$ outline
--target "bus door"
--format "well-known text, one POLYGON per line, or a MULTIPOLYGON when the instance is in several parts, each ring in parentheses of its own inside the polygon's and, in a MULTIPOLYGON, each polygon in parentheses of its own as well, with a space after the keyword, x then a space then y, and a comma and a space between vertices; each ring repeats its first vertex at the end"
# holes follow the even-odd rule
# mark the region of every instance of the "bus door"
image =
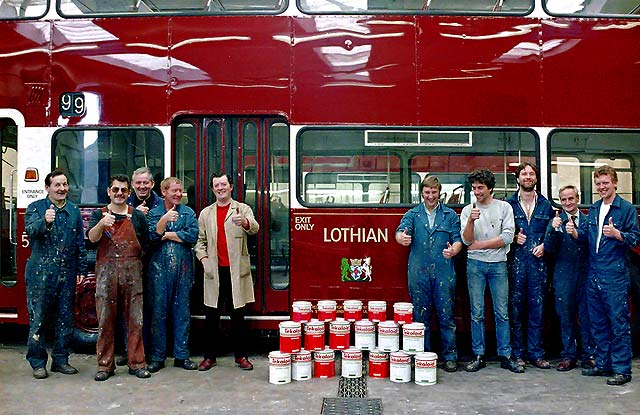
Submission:
POLYGON ((16 210, 17 190, 17 125, 9 118, 0 118, 0 141, 2 152, 2 177, 1 188, 2 192, 0 221, 1 235, 0 261, 1 265, 0 296, 0 322, 17 322, 24 323, 28 322, 25 299, 25 286, 24 279, 17 281, 16 258, 17 235, 19 234, 16 230, 18 214, 16 210))
MULTIPOLYGON (((188 203, 197 213, 216 200, 211 191, 209 179, 214 171, 225 171, 233 181, 233 199, 250 205, 260 226, 259 234, 249 237, 249 248, 256 301, 250 308, 253 312, 251 319, 265 319, 265 314, 279 314, 288 312, 289 289, 289 130, 285 120, 279 117, 250 117, 234 116, 224 117, 190 116, 176 119, 173 126, 174 138, 173 173, 183 181, 188 203)), ((202 303, 202 269, 198 262, 193 293, 192 309, 195 314, 203 314, 202 303)))

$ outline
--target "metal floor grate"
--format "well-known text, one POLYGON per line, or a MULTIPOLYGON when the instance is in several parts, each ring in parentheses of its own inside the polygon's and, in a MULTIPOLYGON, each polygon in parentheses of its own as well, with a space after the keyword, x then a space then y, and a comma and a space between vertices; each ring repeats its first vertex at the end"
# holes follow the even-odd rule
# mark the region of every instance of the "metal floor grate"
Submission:
POLYGON ((346 378, 341 376, 339 381, 338 392, 338 397, 345 398, 366 398, 368 394, 367 387, 367 379, 365 374, 359 378, 346 378))
POLYGON ((382 414, 382 399, 378 398, 369 399, 365 398, 343 398, 324 398, 322 406, 321 414, 334 415, 375 415, 382 414))

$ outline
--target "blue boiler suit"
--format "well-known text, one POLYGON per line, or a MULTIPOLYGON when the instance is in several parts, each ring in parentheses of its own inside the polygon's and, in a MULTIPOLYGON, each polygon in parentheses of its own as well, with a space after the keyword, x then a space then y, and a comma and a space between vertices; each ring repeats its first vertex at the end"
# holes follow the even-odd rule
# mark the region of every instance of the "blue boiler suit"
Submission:
POLYGON ((456 334, 456 329, 453 312, 456 283, 456 277, 453 260, 444 258, 442 251, 447 247, 447 243, 461 242, 460 231, 461 233, 460 221, 454 210, 440 204, 436 207, 435 214, 434 227, 430 227, 425 205, 422 203, 405 213, 396 231, 401 232, 406 228, 412 237, 408 265, 408 280, 409 292, 414 308, 414 321, 425 324, 425 350, 430 350, 430 321, 431 313, 434 308, 438 320, 442 341, 442 356, 445 361, 457 361, 456 334))
POLYGON ((161 241, 161 236, 157 234, 156 227, 159 220, 167 211, 162 203, 150 211, 147 217, 149 228, 149 237, 153 245, 148 272, 148 284, 151 315, 151 341, 150 360, 157 362, 166 360, 167 332, 168 321, 173 321, 174 347, 174 358, 179 359, 186 359, 190 357, 188 345, 190 321, 190 295, 194 277, 192 245, 197 241, 198 233, 198 225, 195 213, 192 209, 184 205, 176 205, 179 216, 176 222, 167 222, 166 232, 176 232, 178 236, 183 242, 179 243, 169 240, 161 241))
POLYGON ((532 249, 543 242, 549 221, 555 216, 551 203, 543 196, 538 193, 534 209, 529 220, 519 202, 519 190, 506 201, 513 207, 515 226, 515 237, 510 250, 508 263, 509 273, 511 337, 512 357, 516 359, 524 357, 524 333, 523 322, 526 318, 527 337, 526 335, 528 359, 535 361, 544 357, 544 351, 542 345, 543 314, 544 298, 547 276, 547 266, 545 257, 538 258, 533 255, 532 249), (521 228, 527 238, 523 246, 515 242, 521 228))
POLYGON ((48 325, 53 327, 52 360, 54 365, 68 364, 69 346, 74 326, 74 304, 76 280, 77 275, 86 275, 87 262, 82 218, 78 207, 69 201, 60 209, 54 206, 56 212, 55 220, 48 229, 44 217, 46 211, 53 203, 47 198, 31 203, 27 208, 25 216, 25 230, 31 243, 31 255, 27 262, 25 271, 27 295, 27 305, 30 323, 26 357, 33 369, 46 367, 48 357, 46 347, 45 335, 48 325))
MULTIPOLYGON (((553 278, 555 309, 560 321, 560 332, 562 345, 561 358, 575 361, 577 357, 583 362, 594 358, 595 347, 591 333, 591 324, 589 319, 586 286, 588 270, 588 247, 585 241, 577 241, 564 231, 569 218, 564 210, 560 215, 562 222, 561 228, 557 230, 552 227, 552 221, 549 222, 545 239, 545 254, 555 259, 553 278), (578 356, 578 338, 580 346, 580 355, 578 356)), ((578 226, 587 220, 587 216, 578 210, 578 226)))
POLYGON ((640 231, 638 227, 638 215, 636 209, 627 201, 616 195, 605 218, 604 224, 609 224, 609 218, 613 218, 614 227, 620 231, 624 241, 602 235, 600 241, 598 252, 596 254, 596 243, 599 230, 598 221, 602 200, 595 202, 590 208, 587 219, 580 224, 578 240, 588 240, 589 248, 589 270, 587 286, 589 309, 592 331, 596 346, 596 366, 600 369, 618 374, 631 375, 632 354, 630 328, 630 314, 628 300, 630 281, 626 252, 629 248, 640 244, 640 231))

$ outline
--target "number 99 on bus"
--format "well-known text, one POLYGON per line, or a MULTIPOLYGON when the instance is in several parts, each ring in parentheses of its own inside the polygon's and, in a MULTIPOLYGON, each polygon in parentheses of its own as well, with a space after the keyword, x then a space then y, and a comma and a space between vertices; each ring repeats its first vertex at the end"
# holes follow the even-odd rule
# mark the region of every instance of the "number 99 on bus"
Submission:
POLYGON ((59 102, 59 111, 61 116, 66 117, 77 117, 82 116, 86 113, 85 99, 84 94, 79 92, 65 92, 60 95, 59 102))

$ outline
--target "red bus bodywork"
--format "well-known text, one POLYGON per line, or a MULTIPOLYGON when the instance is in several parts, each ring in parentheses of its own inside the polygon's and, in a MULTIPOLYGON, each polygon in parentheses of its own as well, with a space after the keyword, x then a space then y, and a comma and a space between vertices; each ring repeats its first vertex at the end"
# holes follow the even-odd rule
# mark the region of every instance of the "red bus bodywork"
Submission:
MULTIPOLYGON (((15 108, 24 115, 26 127, 87 126, 144 126, 171 125, 175 117, 193 114, 240 114, 248 116, 276 115, 284 117, 290 125, 317 125, 543 127, 640 128, 637 111, 640 93, 640 31, 637 19, 603 18, 594 19, 499 16, 343 16, 325 16, 181 16, 89 18, 60 20, 0 21, 0 108, 15 108), (93 98, 85 117, 61 118, 57 101, 62 92, 80 91, 93 98)), ((295 202, 290 217, 290 290, 271 290, 265 276, 258 276, 259 314, 287 314, 291 300, 344 299, 407 301, 406 272, 407 250, 395 242, 393 233, 405 208, 306 208, 295 202), (341 258, 359 259, 372 257, 373 281, 342 283, 340 277, 341 258), (380 229, 388 238, 362 241, 331 240, 332 229, 380 229)), ((18 248, 18 285, 13 288, 0 287, 1 308, 16 308, 20 323, 27 323, 23 272, 29 249, 18 248)), ((24 206, 20 208, 18 235, 23 233, 24 206)))

